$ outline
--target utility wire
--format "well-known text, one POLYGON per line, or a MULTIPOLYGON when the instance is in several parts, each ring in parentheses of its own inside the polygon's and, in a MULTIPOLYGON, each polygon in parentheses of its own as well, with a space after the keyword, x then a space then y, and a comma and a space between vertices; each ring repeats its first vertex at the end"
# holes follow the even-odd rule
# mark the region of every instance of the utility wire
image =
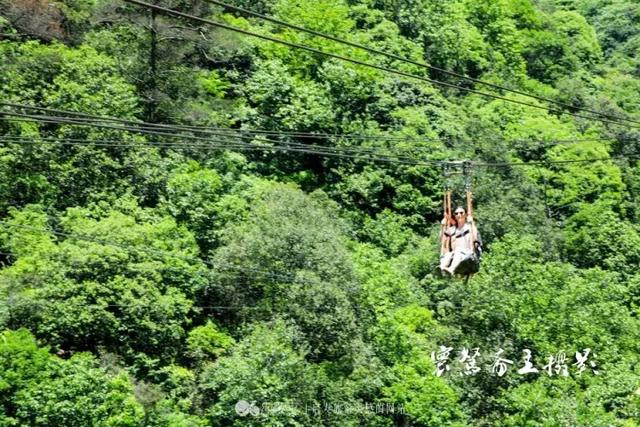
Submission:
MULTIPOLYGON (((284 146, 261 146, 253 144, 236 143, 225 141, 167 132, 166 129, 159 131, 155 131, 147 129, 140 129, 130 126, 119 126, 89 122, 76 118, 29 115, 20 113, 2 112, 4 115, 49 123, 74 125, 95 127, 168 137, 208 142, 207 147, 215 148, 256 151, 260 150, 265 151, 284 151, 349 158, 362 159, 356 155, 336 152, 345 147, 331 147, 329 152, 327 147, 306 145, 297 143, 297 146, 290 147, 284 146)), ((476 166, 493 166, 497 167, 514 166, 534 166, 559 163, 585 163, 592 161, 608 160, 613 157, 577 160, 553 161, 525 162, 471 162, 476 166)), ((400 157, 395 158, 375 156, 370 156, 369 160, 382 161, 392 163, 427 166, 432 165, 440 166, 453 163, 448 161, 416 161, 400 157)), ((634 152, 625 158, 635 158, 634 152)), ((183 147, 188 148, 188 144, 182 144, 183 147)), ((269 142, 277 143, 278 141, 270 140, 269 142)))
MULTIPOLYGON (((302 151, 297 148, 304 147, 301 143, 291 147, 287 145, 281 146, 250 144, 217 140, 206 138, 207 143, 186 143, 147 141, 141 142, 130 142, 113 139, 97 139, 54 137, 8 136, 0 135, 0 139, 10 142, 25 143, 48 143, 65 142, 60 145, 94 145, 118 147, 179 148, 225 149, 245 151, 289 151, 302 152, 310 154, 319 154, 331 156, 343 152, 352 153, 353 150, 341 147, 327 147, 307 145, 307 149, 302 151)), ((366 154, 375 154, 374 150, 361 151, 356 151, 354 155, 348 157, 358 159, 367 159, 366 154), (360 157, 355 155, 360 153, 360 157)), ((391 157, 373 157, 372 160, 387 161, 392 161, 404 159, 404 157, 393 158, 391 157)), ((403 162, 404 163, 415 165, 421 164, 421 161, 403 162)))
POLYGON ((251 134, 273 136, 283 136, 304 139, 302 138, 325 139, 331 138, 342 139, 366 139, 392 141, 421 142, 444 142, 443 138, 429 138, 399 137, 379 135, 360 135, 317 133, 291 132, 264 130, 217 128, 198 126, 190 126, 143 122, 134 121, 104 116, 99 116, 65 110, 53 109, 14 103, 0 102, 0 106, 7 106, 20 109, 52 112, 57 114, 76 115, 80 117, 71 117, 76 120, 85 119, 94 119, 105 122, 115 122, 130 125, 138 126, 144 129, 157 130, 173 130, 192 131, 196 132, 223 136, 240 134, 244 137, 251 134))
MULTIPOLYGON (((477 90, 409 73, 383 66, 328 52, 308 46, 261 34, 230 25, 188 14, 175 10, 155 5, 137 0, 122 0, 128 3, 135 4, 164 14, 182 18, 225 29, 242 34, 254 37, 295 48, 358 65, 397 75, 414 79, 479 95, 546 111, 562 114, 566 113, 573 116, 591 120, 595 120, 606 123, 624 126, 632 128, 640 129, 640 126, 635 126, 618 121, 595 117, 588 115, 580 114, 573 112, 565 112, 561 110, 514 99, 477 90)), ((577 110, 574 106, 572 109, 577 110)))
MULTIPOLYGON (((150 145, 125 143, 101 142, 101 140, 90 141, 82 140, 70 140, 62 138, 55 140, 51 139, 42 141, 42 143, 53 145, 76 146, 90 145, 94 146, 120 148, 128 147, 133 148, 149 148, 186 149, 221 150, 271 152, 271 151, 303 153, 303 154, 344 158, 352 159, 362 161, 372 161, 396 164, 419 166, 433 166, 430 164, 426 164, 422 162, 414 162, 402 161, 391 158, 381 158, 373 156, 367 157, 315 150, 305 150, 292 148, 273 146, 245 145, 247 146, 234 145, 226 143, 220 144, 213 143, 209 144, 199 144, 159 143, 154 143, 150 145)), ((36 145, 41 141, 31 140, 9 139, 8 141, 14 143, 36 145)), ((0 140, 6 140, 1 135, 0 140)))
POLYGON ((223 7, 223 8, 251 16, 285 27, 309 34, 378 55, 384 56, 388 58, 442 73, 496 89, 535 99, 541 101, 557 105, 571 110, 582 111, 597 115, 608 119, 626 121, 631 123, 640 124, 640 121, 632 120, 626 117, 614 116, 590 109, 577 107, 544 97, 478 79, 428 64, 428 63, 415 61, 408 58, 353 42, 294 24, 246 9, 217 0, 204 0, 205 2, 223 7))
MULTIPOLYGON (((168 137, 194 139, 200 141, 206 141, 226 145, 211 146, 211 148, 217 148, 256 151, 257 150, 268 151, 272 150, 296 152, 310 154, 362 159, 357 156, 349 154, 330 152, 319 150, 317 146, 305 148, 268 146, 262 146, 245 144, 241 145, 230 143, 226 141, 202 138, 186 135, 179 135, 138 129, 127 127, 80 122, 64 118, 52 118, 41 116, 26 115, 18 113, 8 113, 4 112, 3 114, 10 115, 47 122, 91 126, 120 130, 139 132, 144 134, 149 133, 156 136, 164 136, 168 137)), ((604 158, 556 161, 518 162, 472 162, 474 166, 504 167, 517 166, 536 166, 550 164, 573 163, 587 163, 591 161, 598 161, 609 160, 613 157, 604 158)), ((382 161, 392 163, 427 166, 432 165, 441 166, 445 164, 450 164, 456 162, 440 161, 417 161, 403 160, 400 158, 394 158, 371 156, 370 160, 382 161)), ((623 157, 629 159, 638 157, 632 152, 631 154, 623 157)), ((185 143, 183 146, 188 147, 185 143)))
POLYGON ((532 161, 530 162, 487 162, 473 163, 474 166, 489 167, 515 167, 524 166, 529 167, 550 165, 571 164, 590 163, 600 161, 625 160, 636 159, 640 159, 640 154, 636 153, 632 153, 627 155, 583 159, 567 160, 532 161))

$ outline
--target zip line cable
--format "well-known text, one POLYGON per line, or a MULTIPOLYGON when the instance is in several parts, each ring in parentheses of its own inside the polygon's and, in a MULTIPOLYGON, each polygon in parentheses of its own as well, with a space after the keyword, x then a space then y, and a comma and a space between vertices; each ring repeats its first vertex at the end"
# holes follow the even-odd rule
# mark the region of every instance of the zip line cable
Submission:
MULTIPOLYGON (((107 125, 91 121, 87 121, 64 117, 44 116, 28 115, 17 113, 4 113, 5 115, 23 118, 26 121, 33 121, 54 124, 62 124, 93 127, 136 133, 145 135, 160 136, 172 138, 179 138, 198 141, 204 141, 225 142, 230 145, 239 144, 230 141, 216 140, 210 138, 200 137, 192 135, 180 134, 173 132, 168 132, 165 128, 159 131, 141 127, 121 126, 107 125)), ((340 150, 353 152, 368 151, 372 151, 364 147, 330 147, 297 143, 293 142, 285 142, 287 146, 307 148, 312 147, 319 150, 340 150)), ((248 139, 251 137, 242 135, 222 134, 211 132, 212 135, 234 139, 248 139)), ((283 143, 282 141, 264 138, 259 142, 279 143, 283 143)), ((252 146, 245 142, 240 145, 252 146)), ((17 121, 22 121, 22 119, 14 119, 17 121)), ((264 148, 270 148, 268 145, 264 148)))
POLYGON ((473 166, 490 167, 500 167, 525 166, 529 167, 550 165, 563 164, 570 164, 589 163, 599 161, 640 159, 640 153, 632 153, 627 155, 626 155, 584 159, 566 160, 541 161, 523 162, 488 162, 476 163, 472 162, 473 166))
MULTIPOLYGON (((84 121, 76 118, 31 115, 19 113, 0 112, 4 115, 27 119, 27 121, 38 121, 46 123, 76 125, 102 128, 160 136, 193 140, 212 143, 205 146, 200 146, 196 148, 215 148, 257 151, 281 151, 298 152, 308 154, 333 156, 365 160, 353 154, 340 153, 337 151, 345 147, 326 147, 293 143, 298 145, 292 147, 274 146, 262 146, 244 143, 235 143, 227 141, 165 132, 166 129, 162 131, 156 131, 128 126, 118 126, 84 121)), ((476 166, 492 166, 496 167, 519 166, 531 166, 561 163, 585 163, 591 161, 608 160, 613 157, 606 158, 586 159, 577 160, 526 162, 471 162, 476 166)), ((380 161, 399 164, 424 166, 431 165, 441 166, 453 162, 445 161, 417 161, 400 157, 394 158, 390 157, 370 156, 369 160, 380 161)), ((634 152, 625 158, 635 158, 634 152)), ((188 144, 180 144, 185 148, 189 148, 188 144)), ((270 140, 269 142, 277 143, 278 141, 270 140)))
POLYGON ((391 158, 382 158, 371 156, 360 155, 360 156, 340 153, 272 146, 247 146, 231 145, 227 143, 219 144, 191 144, 169 143, 136 144, 126 143, 114 143, 113 140, 99 140, 91 141, 74 139, 52 138, 42 140, 20 139, 10 139, 0 136, 0 141, 29 145, 35 145, 42 143, 54 146, 56 145, 67 146, 92 146, 118 148, 142 148, 151 149, 155 148, 174 149, 217 150, 245 151, 252 152, 271 152, 271 151, 300 153, 309 155, 313 155, 351 159, 359 161, 371 161, 416 166, 434 166, 431 164, 426 164, 423 162, 412 162, 391 158))
MULTIPOLYGON (((91 123, 77 122, 72 119, 62 118, 52 118, 44 116, 37 116, 3 112, 3 114, 13 116, 24 117, 30 120, 42 121, 46 123, 80 125, 119 130, 137 132, 144 134, 151 134, 155 136, 162 136, 174 138, 185 138, 193 140, 217 143, 224 145, 220 146, 210 145, 211 148, 234 149, 238 150, 259 151, 272 151, 270 150, 297 152, 308 154, 333 156, 338 157, 352 158, 365 160, 357 156, 349 154, 325 151, 317 148, 320 146, 311 146, 307 145, 306 148, 250 145, 245 143, 240 145, 221 140, 215 140, 207 138, 203 138, 187 135, 180 135, 154 131, 142 130, 133 128, 91 123)), ((535 166, 549 164, 574 163, 586 163, 592 161, 600 161, 609 160, 614 157, 612 156, 605 158, 551 161, 521 162, 472 162, 475 166, 496 167, 523 166, 535 166)), ((374 156, 370 156, 369 160, 381 161, 385 162, 409 165, 430 166, 441 166, 445 164, 456 163, 448 161, 420 161, 404 160, 401 158, 395 158, 374 156)), ((635 152, 621 158, 637 158, 635 152)), ((186 148, 190 147, 186 144, 182 144, 186 148)), ((198 148, 207 148, 207 146, 203 146, 198 148)))
MULTIPOLYGON (((260 148, 266 151, 273 149, 288 151, 293 151, 306 152, 310 154, 315 154, 318 152, 327 153, 334 152, 339 157, 345 157, 358 158, 351 155, 341 153, 375 155, 374 160, 387 161, 393 163, 409 164, 414 165, 424 165, 439 164, 443 161, 429 160, 415 161, 413 158, 401 155, 394 157, 382 156, 378 153, 380 149, 361 147, 330 147, 290 142, 286 142, 286 147, 265 146, 260 148)), ((232 144, 226 141, 181 134, 137 128, 128 126, 117 126, 85 121, 71 118, 47 116, 30 115, 26 114, 9 112, 0 112, 7 116, 16 117, 19 119, 8 119, 19 121, 34 121, 55 124, 63 124, 94 127, 138 133, 148 135, 187 139, 191 140, 232 144)), ((281 141, 264 139, 264 142, 278 143, 282 144, 281 141)), ((244 142, 243 146, 252 147, 261 147, 257 145, 250 145, 244 142)), ((244 138, 239 136, 221 135, 230 138, 244 138)), ((235 145, 233 148, 243 147, 235 145)), ((0 116, 0 121, 4 118, 0 116)))
MULTIPOLYGON (((182 143, 170 142, 142 141, 137 143, 133 141, 130 142, 112 139, 91 139, 91 140, 76 138, 52 137, 9 136, 4 136, 0 135, 0 139, 5 141, 12 142, 52 143, 61 142, 66 143, 60 145, 94 145, 118 147, 179 148, 225 149, 247 151, 286 151, 301 152, 311 154, 331 155, 338 154, 343 150, 339 147, 319 147, 316 149, 310 145, 308 150, 300 150, 296 147, 262 145, 241 143, 209 139, 205 139, 209 143, 182 143)), ((405 158, 388 158, 372 157, 371 160, 387 161, 395 163, 405 158)), ((364 156, 369 152, 363 152, 361 157, 354 155, 346 157, 357 159, 368 159, 364 156)), ((403 160, 403 164, 418 165, 422 163, 418 161, 409 162, 403 160)))
MULTIPOLYGON (((326 151, 344 152, 360 154, 380 154, 382 147, 368 147, 352 146, 348 147, 340 146, 326 146, 306 144, 288 141, 277 140, 266 138, 262 138, 257 141, 283 145, 300 148, 308 148, 312 147, 319 150, 326 151)), ((27 115, 19 113, 5 113, 0 110, 0 115, 4 113, 5 115, 24 118, 47 123, 68 124, 83 126, 91 126, 95 124, 98 127, 104 127, 94 121, 88 121, 72 118, 49 116, 45 116, 27 115)), ((161 128, 161 134, 143 125, 139 130, 137 127, 115 127, 109 124, 106 129, 112 129, 145 134, 151 134, 155 136, 180 137, 205 141, 209 141, 210 139, 191 135, 177 134, 172 132, 168 132, 166 127, 161 128)), ((220 133, 211 131, 206 133, 221 137, 244 140, 250 139, 255 139, 249 135, 220 133)), ((424 147, 419 147, 411 148, 407 147, 404 151, 430 152, 432 151, 424 147)), ((397 159, 412 160, 414 159, 403 154, 399 154, 397 159)), ((18 122, 22 119, 14 119, 18 122)), ((1 116, 0 120, 4 120, 1 116)))
MULTIPOLYGON (((427 162, 403 160, 402 158, 384 157, 363 154, 359 155, 330 151, 318 150, 314 148, 305 148, 274 146, 265 146, 235 143, 231 143, 227 141, 210 139, 202 139, 202 141, 208 141, 208 144, 202 143, 198 144, 194 143, 154 143, 147 146, 150 148, 181 148, 234 150, 241 151, 261 151, 265 152, 272 151, 291 152, 314 155, 345 158, 357 160, 363 160, 415 166, 432 166, 443 163, 442 161, 433 161, 427 162)), ((72 139, 67 141, 63 138, 57 138, 56 140, 65 141, 59 145, 96 145, 108 147, 123 147, 128 145, 114 143, 112 139, 105 142, 98 140, 95 144, 91 141, 87 141, 83 144, 83 140, 72 139)), ((129 144, 130 147, 144 147, 144 144, 129 144)), ((176 138, 180 138, 183 136, 177 135, 164 135, 176 138)), ((0 139, 5 139, 5 137, 0 136, 0 139)))
MULTIPOLYGON (((491 98, 560 114, 567 114, 577 117, 633 128, 640 129, 640 126, 634 126, 623 122, 590 116, 573 112, 567 112, 557 109, 514 99, 477 90, 405 72, 391 68, 324 51, 319 49, 270 36, 253 32, 234 26, 188 14, 175 10, 155 5, 138 0, 122 0, 128 3, 134 4, 161 13, 194 21, 272 42, 307 51, 312 53, 371 68, 405 77, 414 79, 479 95, 491 98)), ((572 110, 578 110, 574 106, 572 110)))
POLYGON ((311 138, 324 139, 328 138, 351 139, 366 139, 392 141, 423 142, 444 142, 443 138, 431 138, 399 137, 379 135, 361 135, 318 133, 291 132, 283 131, 275 131, 260 129, 239 129, 221 128, 198 126, 189 126, 158 123, 141 122, 103 116, 99 116, 65 110, 53 109, 14 103, 0 102, 0 105, 29 110, 36 110, 64 114, 77 115, 83 118, 88 118, 142 126, 146 128, 171 129, 178 129, 188 131, 193 131, 217 134, 236 134, 240 133, 261 134, 272 136, 287 136, 299 138, 311 138))
POLYGON ((533 94, 471 77, 452 71, 437 67, 427 63, 415 61, 411 59, 354 42, 294 24, 244 8, 236 6, 217 0, 203 0, 207 3, 218 5, 228 10, 234 11, 261 19, 275 24, 309 34, 378 55, 431 70, 493 88, 531 98, 541 101, 554 104, 564 108, 586 112, 608 119, 626 121, 631 123, 640 124, 640 121, 633 120, 626 117, 614 116, 594 110, 572 106, 558 101, 533 94))
POLYGON ((317 150, 306 150, 277 146, 266 146, 242 144, 225 142, 218 144, 216 140, 208 140, 212 143, 206 144, 183 143, 143 142, 139 143, 121 142, 117 140, 90 140, 74 138, 45 138, 19 137, 12 137, 0 136, 0 140, 14 143, 29 144, 34 144, 43 143, 53 145, 88 145, 119 148, 146 148, 201 149, 250 151, 261 151, 266 152, 270 151, 293 152, 315 155, 350 158, 357 160, 371 160, 392 163, 397 163, 409 165, 423 165, 423 162, 414 162, 402 161, 392 158, 367 157, 364 155, 359 156, 343 154, 337 152, 317 150))
POLYGON ((111 121, 132 124, 143 124, 160 128, 178 128, 183 130, 224 132, 228 133, 233 132, 241 132, 305 138, 329 138, 331 137, 345 139, 379 139, 393 141, 426 142, 442 142, 443 138, 426 138, 404 137, 378 135, 321 133, 286 131, 276 131, 260 129, 241 129, 219 128, 199 126, 174 125, 168 124, 132 121, 123 119, 104 116, 100 116, 66 110, 55 109, 28 105, 5 102, 0 102, 0 105, 23 109, 27 109, 64 114, 71 114, 80 116, 86 118, 93 118, 105 121, 111 121))
MULTIPOLYGON (((477 141, 471 140, 440 138, 405 137, 377 135, 355 134, 320 133, 285 131, 277 131, 261 129, 237 129, 196 126, 178 125, 162 123, 154 123, 128 120, 106 116, 101 116, 67 110, 63 110, 6 102, 0 102, 0 106, 5 106, 22 109, 50 112, 61 114, 77 115, 83 118, 88 118, 97 119, 103 121, 110 121, 134 125, 142 125, 149 127, 188 130, 204 132, 229 133, 243 133, 262 134, 274 136, 288 136, 298 138, 310 138, 363 139, 409 142, 449 142, 472 143, 477 141)), ((496 139, 487 141, 518 143, 551 143, 558 144, 588 142, 611 141, 611 138, 585 138, 583 139, 573 139, 548 141, 542 140, 512 140, 496 139)))
MULTIPOLYGON (((311 150, 302 150, 293 148, 270 146, 248 145, 235 145, 224 142, 220 144, 166 143, 120 143, 116 140, 93 140, 65 138, 41 138, 4 136, 0 136, 0 140, 5 140, 12 143, 35 145, 39 143, 44 143, 52 145, 83 146, 123 147, 132 148, 179 148, 236 150, 245 151, 290 151, 322 156, 333 156, 350 158, 358 160, 371 160, 420 166, 439 166, 456 163, 449 161, 435 161, 431 164, 426 164, 419 162, 397 161, 391 158, 386 159, 373 157, 366 158, 343 154, 311 150)), ((632 153, 627 155, 583 159, 534 161, 526 162, 484 162, 470 161, 474 167, 514 167, 525 166, 529 167, 560 164, 585 163, 591 163, 597 161, 627 160, 640 158, 640 154, 632 153)))
MULTIPOLYGON (((97 125, 105 128, 146 133, 152 132, 153 135, 161 135, 171 137, 176 137, 175 133, 166 133, 173 129, 182 130, 182 126, 163 124, 157 130, 155 124, 143 122, 135 122, 127 120, 76 113, 72 111, 45 109, 41 107, 33 107, 25 105, 0 102, 0 105, 10 105, 16 108, 55 111, 64 114, 78 114, 83 118, 71 117, 36 116, 37 115, 0 111, 0 115, 23 117, 50 123, 58 123, 86 125, 95 123, 94 118, 103 121, 115 121, 121 123, 130 123, 135 125, 135 130, 130 127, 115 127, 111 125, 97 125)), ((360 153, 380 154, 382 147, 362 147, 324 146, 312 145, 325 151, 360 153)), ((516 140, 508 141, 495 139, 499 141, 509 143, 529 143, 533 142, 538 143, 538 147, 594 141, 612 141, 607 138, 592 138, 590 139, 560 140, 552 141, 536 141, 516 140)), ((196 128, 202 133, 247 140, 251 140, 252 136, 239 134, 248 132, 227 130, 233 133, 218 132, 207 128, 196 128)), ((430 153, 432 149, 425 147, 394 147, 388 149, 393 152, 398 150, 410 152, 423 152, 430 153)), ((276 144, 285 144, 301 148, 309 148, 310 144, 303 144, 289 141, 285 142, 278 140, 264 138, 260 142, 268 142, 276 144)), ((181 136, 190 139, 204 140, 193 135, 181 136)), ((413 159, 401 154, 393 153, 405 160, 413 159)), ((4 118, 0 116, 0 121, 4 118)), ((274 131, 274 135, 279 134, 274 131)))

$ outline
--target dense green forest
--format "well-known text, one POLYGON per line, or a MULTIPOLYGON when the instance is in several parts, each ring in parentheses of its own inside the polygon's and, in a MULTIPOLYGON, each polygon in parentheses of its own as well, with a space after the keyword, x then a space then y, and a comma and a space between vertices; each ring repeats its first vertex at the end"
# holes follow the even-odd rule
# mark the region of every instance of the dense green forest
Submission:
MULTIPOLYGON (((395 55, 395 59, 253 17, 206 1, 158 0, 149 3, 333 54, 303 50, 118 0, 0 0, 0 426, 636 426, 640 425, 640 165, 640 4, 635 0, 231 0, 230 4, 395 55), (485 243, 481 271, 466 282, 437 275, 445 161, 472 160, 474 215, 485 243), (527 349, 537 373, 518 374, 524 364, 527 349), (336 55, 375 65, 365 66, 338 59, 336 55), (499 376, 498 356, 508 373, 499 376)), ((464 203, 464 184, 457 175, 451 179, 455 205, 464 203)))

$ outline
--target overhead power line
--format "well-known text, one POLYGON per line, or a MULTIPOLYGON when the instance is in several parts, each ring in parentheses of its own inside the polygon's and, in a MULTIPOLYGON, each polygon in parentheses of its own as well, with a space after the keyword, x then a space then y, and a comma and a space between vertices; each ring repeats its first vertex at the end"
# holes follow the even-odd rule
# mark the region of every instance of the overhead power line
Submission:
MULTIPOLYGON (((141 6, 161 13, 194 21, 272 42, 324 56, 389 73, 471 93, 524 106, 562 114, 568 114, 573 116, 590 120, 594 120, 606 123, 640 129, 640 126, 635 126, 621 121, 592 116, 569 111, 566 112, 562 110, 489 93, 417 75, 359 60, 345 56, 332 53, 301 44, 291 42, 274 37, 250 31, 230 25, 188 14, 175 10, 155 5, 138 0, 123 0, 123 1, 141 6)), ((585 111, 576 107, 571 107, 572 110, 585 111)))
POLYGON ((42 138, 22 137, 8 137, 0 136, 0 140, 20 144, 36 144, 41 143, 53 145, 80 146, 87 145, 105 147, 123 148, 127 147, 132 148, 156 148, 179 149, 222 150, 267 152, 271 151, 288 152, 294 152, 313 155, 335 157, 341 157, 359 160, 365 160, 404 164, 409 165, 426 165, 422 162, 417 161, 411 162, 393 158, 385 158, 374 156, 367 157, 366 154, 356 155, 350 155, 328 150, 320 150, 310 149, 304 150, 293 147, 273 146, 266 146, 231 143, 224 141, 212 140, 208 143, 199 144, 191 143, 172 143, 166 142, 136 143, 119 142, 116 140, 88 140, 64 138, 42 138))
POLYGON ((533 167, 569 164, 586 164, 601 161, 629 160, 634 159, 640 159, 640 153, 633 153, 626 155, 593 158, 568 160, 547 160, 541 161, 519 162, 479 162, 481 163, 472 162, 473 166, 490 167, 520 167, 518 166, 533 167))
POLYGON ((244 8, 236 6, 217 0, 204 0, 205 2, 217 5, 229 10, 237 12, 264 20, 281 26, 312 35, 378 55, 431 70, 486 86, 491 88, 508 92, 553 104, 572 110, 577 110, 590 113, 608 119, 626 121, 631 123, 640 124, 640 121, 633 120, 626 117, 616 116, 585 108, 577 107, 548 98, 482 80, 452 71, 437 67, 424 62, 420 62, 401 56, 337 37, 288 22, 244 8))
POLYGON ((105 116, 99 116, 85 113, 14 103, 0 101, 0 105, 21 109, 42 111, 60 114, 76 115, 80 117, 98 119, 102 121, 109 121, 128 124, 145 125, 145 126, 162 128, 179 129, 187 131, 210 132, 212 131, 230 133, 247 133, 294 137, 299 138, 316 138, 321 139, 326 138, 349 139, 364 139, 392 141, 423 142, 442 142, 446 139, 440 138, 404 137, 381 135, 322 133, 289 131, 279 131, 260 129, 238 129, 196 126, 192 126, 135 121, 105 116))

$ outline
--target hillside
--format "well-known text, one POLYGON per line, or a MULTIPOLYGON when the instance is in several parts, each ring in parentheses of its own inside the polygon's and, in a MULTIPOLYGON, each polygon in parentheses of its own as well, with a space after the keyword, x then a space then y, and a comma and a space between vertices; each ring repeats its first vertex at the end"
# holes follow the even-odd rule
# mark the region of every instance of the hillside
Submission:
POLYGON ((634 0, 194 0, 0 0, 0 426, 640 426, 640 41, 640 4, 634 0), (438 271, 443 197, 446 188, 453 191, 453 207, 466 206, 465 187, 473 190, 473 217, 484 241, 480 272, 467 280, 443 277, 438 271), (469 176, 451 175, 469 160, 469 176))

